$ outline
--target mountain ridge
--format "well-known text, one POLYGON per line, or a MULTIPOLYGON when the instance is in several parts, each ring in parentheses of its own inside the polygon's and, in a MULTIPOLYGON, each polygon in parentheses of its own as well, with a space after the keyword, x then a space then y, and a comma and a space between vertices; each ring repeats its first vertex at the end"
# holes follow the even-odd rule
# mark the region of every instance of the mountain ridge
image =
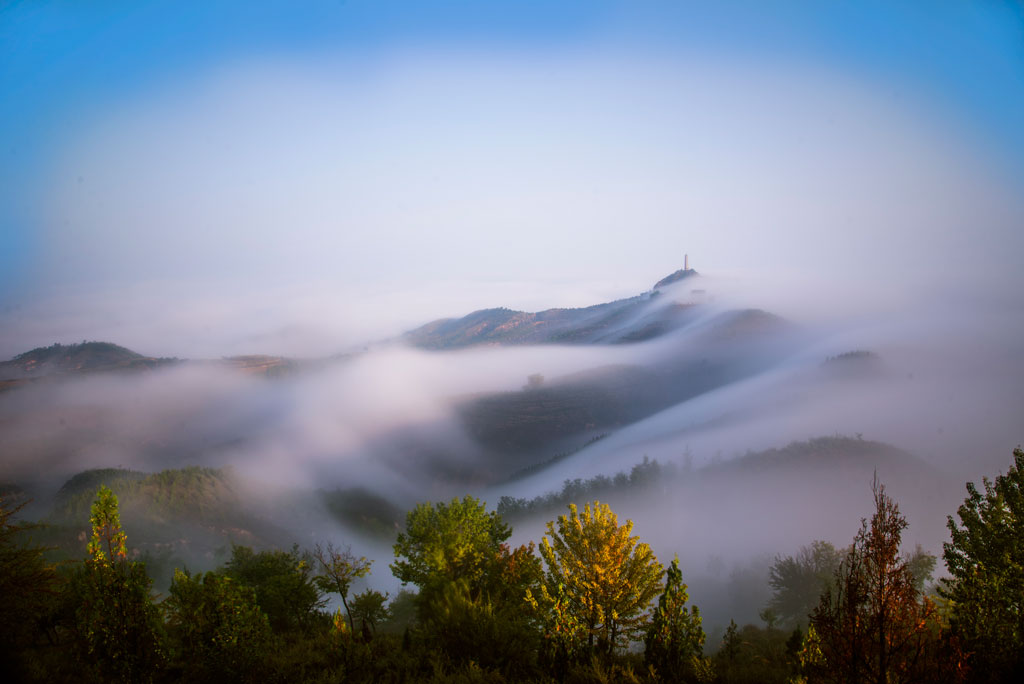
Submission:
MULTIPOLYGON (((635 296, 582 307, 555 307, 536 312, 529 312, 500 307, 480 309, 461 317, 447 317, 428 322, 401 335, 400 341, 425 350, 446 350, 482 345, 570 344, 620 344, 653 339, 685 325, 696 302, 663 301, 661 289, 687 278, 699 276, 694 269, 677 271, 659 280, 651 290, 635 296)), ((273 372, 277 366, 290 366, 295 363, 288 357, 258 354, 227 357, 217 360, 186 359, 148 356, 110 341, 84 341, 68 344, 57 342, 47 347, 37 347, 0 362, 0 389, 18 385, 23 381, 54 375, 123 369, 134 370, 184 362, 220 363, 230 367, 253 372, 273 372)))
POLYGON ((700 274, 692 269, 683 269, 675 272, 658 281, 650 291, 631 297, 578 308, 551 308, 536 312, 527 312, 501 307, 476 310, 460 318, 444 318, 429 322, 402 335, 401 341, 424 350, 445 350, 479 346, 550 344, 584 345, 589 344, 623 344, 650 340, 680 328, 692 320, 692 310, 698 303, 693 300, 682 302, 663 298, 661 289, 700 274))

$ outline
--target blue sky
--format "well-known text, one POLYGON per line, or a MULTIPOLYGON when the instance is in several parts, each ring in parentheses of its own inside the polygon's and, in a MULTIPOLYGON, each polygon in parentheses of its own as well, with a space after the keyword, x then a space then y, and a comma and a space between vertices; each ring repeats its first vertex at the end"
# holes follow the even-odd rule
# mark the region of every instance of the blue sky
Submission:
MULTIPOLYGON (((579 305, 594 297, 629 295, 677 267, 685 250, 706 271, 799 284, 862 274, 868 257, 882 286, 928 288, 952 260, 992 273, 1010 270, 1019 253, 1024 147, 1024 8, 1013 2, 776 2, 672 3, 532 2, 208 2, 5 2, 0 7, 0 304, 6 323, 0 353, 59 339, 133 334, 156 323, 151 309, 172 310, 154 327, 196 340, 229 310, 262 317, 268 329, 313 329, 326 318, 346 318, 354 330, 371 311, 405 300, 407 310, 368 333, 479 305, 579 305), (112 311, 109 298, 136 292, 140 312, 112 311)), ((323 336, 331 345, 349 339, 333 324, 323 336)), ((992 278, 993 289, 1015 285, 1008 276, 992 278)))

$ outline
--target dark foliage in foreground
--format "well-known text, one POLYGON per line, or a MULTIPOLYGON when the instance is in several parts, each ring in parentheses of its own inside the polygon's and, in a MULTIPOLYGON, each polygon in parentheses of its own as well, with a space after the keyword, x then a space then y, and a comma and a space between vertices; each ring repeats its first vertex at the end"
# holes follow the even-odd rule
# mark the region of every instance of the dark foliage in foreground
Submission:
MULTIPOLYGON (((1017 448, 1014 467, 980 490, 970 485, 944 553, 949 573, 942 592, 951 603, 936 602, 922 591, 935 558, 899 548, 906 521, 880 485, 875 490, 875 510, 845 551, 817 541, 793 558, 777 558, 770 578, 774 596, 762 614, 767 628, 731 623, 723 638, 706 645, 699 609, 692 604, 677 560, 665 572, 648 547, 599 500, 550 524, 539 556, 533 543, 512 549, 506 542, 511 531, 500 515, 472 497, 414 508, 395 544, 394 574, 419 590, 390 598, 371 589, 350 596, 351 582, 365 574, 371 561, 327 544, 310 552, 234 546, 222 567, 202 575, 176 570, 167 597, 154 596, 146 566, 129 555, 116 494, 101 486, 88 510, 92 533, 86 558, 53 566, 33 538, 39 527, 16 520, 21 507, 0 497, 0 675, 13 682, 557 682, 1013 682, 1021 667, 1022 531, 1024 516, 1024 452, 1017 448), (325 611, 325 590, 339 595, 347 611, 325 611), (808 595, 818 598, 807 616, 808 595)), ((659 473, 657 463, 644 461, 624 480, 636 484, 659 473)))

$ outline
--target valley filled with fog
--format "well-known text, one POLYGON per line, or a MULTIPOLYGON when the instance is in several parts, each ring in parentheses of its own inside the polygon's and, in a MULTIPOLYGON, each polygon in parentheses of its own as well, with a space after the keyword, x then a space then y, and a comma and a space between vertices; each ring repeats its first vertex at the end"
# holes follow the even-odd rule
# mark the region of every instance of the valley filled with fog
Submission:
POLYGON ((471 494, 504 512, 514 527, 513 542, 537 541, 568 502, 607 501, 662 558, 680 557, 695 596, 701 596, 712 625, 734 618, 752 621, 768 595, 766 571, 776 554, 791 554, 816 539, 846 545, 871 507, 871 482, 876 472, 908 517, 907 541, 937 555, 945 538, 945 519, 963 497, 963 483, 1005 470, 1017 434, 1024 382, 1022 317, 1012 308, 923 307, 913 316, 807 322, 744 306, 742 293, 719 292, 714 278, 680 270, 683 279, 607 305, 523 315, 501 309, 483 310, 329 358, 251 357, 199 360, 129 358, 135 366, 109 365, 130 351, 100 344, 112 358, 91 361, 84 347, 72 362, 70 345, 39 366, 40 349, 3 364, 8 389, 0 394, 0 433, 5 448, 1 480, 34 500, 31 510, 43 519, 70 499, 75 475, 95 468, 152 473, 195 466, 217 469, 226 489, 216 495, 222 508, 182 522, 181 534, 170 534, 173 518, 151 529, 125 518, 140 547, 160 548, 164 561, 212 568, 230 543, 311 545, 324 539, 346 544, 378 562, 368 583, 397 590, 387 571, 393 539, 413 505, 471 494))

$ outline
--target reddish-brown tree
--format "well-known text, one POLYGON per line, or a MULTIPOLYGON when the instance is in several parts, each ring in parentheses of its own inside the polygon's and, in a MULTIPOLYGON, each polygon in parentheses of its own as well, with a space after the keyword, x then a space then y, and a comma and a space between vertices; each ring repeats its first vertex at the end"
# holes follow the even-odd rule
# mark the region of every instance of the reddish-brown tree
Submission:
POLYGON ((909 558, 900 554, 901 535, 908 525, 896 504, 876 481, 873 486, 875 512, 870 520, 865 519, 835 577, 834 585, 826 589, 811 617, 816 652, 807 674, 812 681, 855 682, 886 684, 929 680, 936 675, 935 648, 940 632, 935 605, 918 589, 909 558))

